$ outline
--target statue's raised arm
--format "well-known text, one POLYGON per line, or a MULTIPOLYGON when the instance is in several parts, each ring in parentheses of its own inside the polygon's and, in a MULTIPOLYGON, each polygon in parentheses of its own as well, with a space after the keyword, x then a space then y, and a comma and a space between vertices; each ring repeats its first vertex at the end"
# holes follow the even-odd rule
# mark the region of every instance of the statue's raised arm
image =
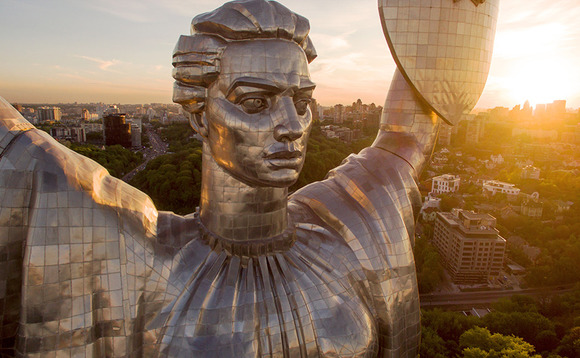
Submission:
POLYGON ((439 118, 449 125, 454 125, 474 108, 484 88, 490 67, 499 5, 499 0, 449 0, 402 2, 395 0, 378 0, 380 18, 384 33, 397 67, 385 104, 381 121, 381 130, 374 145, 401 155, 420 171, 425 157, 430 155, 438 132, 439 118), (397 138, 401 138, 404 145, 399 147, 397 138), (414 137, 410 140, 403 140, 402 137, 414 137), (423 155, 412 154, 422 151, 423 155))

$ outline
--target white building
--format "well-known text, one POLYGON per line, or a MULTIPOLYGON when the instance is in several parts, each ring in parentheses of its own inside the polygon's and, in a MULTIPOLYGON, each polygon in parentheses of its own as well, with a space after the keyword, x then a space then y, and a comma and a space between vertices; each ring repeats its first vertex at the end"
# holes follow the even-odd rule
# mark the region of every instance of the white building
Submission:
POLYGON ((440 176, 432 178, 432 189, 431 193, 438 194, 453 192, 456 192, 459 188, 460 180, 459 176, 449 174, 445 174, 440 176))
POLYGON ((512 195, 516 196, 520 193, 520 189, 515 187, 515 184, 507 183, 495 180, 487 180, 483 182, 483 193, 488 194, 494 195, 497 193, 503 193, 509 196, 512 195))

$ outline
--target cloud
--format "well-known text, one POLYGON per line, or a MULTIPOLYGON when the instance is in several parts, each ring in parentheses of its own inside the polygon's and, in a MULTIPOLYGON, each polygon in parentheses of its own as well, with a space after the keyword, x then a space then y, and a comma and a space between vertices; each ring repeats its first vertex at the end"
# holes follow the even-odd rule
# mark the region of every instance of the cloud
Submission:
POLYGON ((351 33, 340 35, 335 36, 321 33, 311 33, 310 36, 318 51, 324 50, 322 51, 342 50, 346 49, 350 47, 350 45, 346 38, 351 33))
POLYGON ((208 11, 223 4, 223 1, 217 0, 165 0, 161 1, 155 0, 92 0, 92 1, 80 4, 80 6, 85 6, 91 9, 115 16, 128 21, 139 23, 147 23, 156 22, 161 17, 173 17, 177 14, 192 16, 198 13, 200 7, 207 7, 208 11))
POLYGON ((110 67, 120 64, 124 63, 123 62, 115 59, 111 60, 104 60, 92 57, 80 55, 75 55, 75 57, 87 60, 98 64, 99 69, 110 72, 119 72, 112 69, 110 67))

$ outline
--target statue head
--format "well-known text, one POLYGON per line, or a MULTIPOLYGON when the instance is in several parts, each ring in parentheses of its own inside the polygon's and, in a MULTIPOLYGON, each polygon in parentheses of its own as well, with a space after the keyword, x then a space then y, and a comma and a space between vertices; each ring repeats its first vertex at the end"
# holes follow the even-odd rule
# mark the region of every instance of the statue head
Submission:
POLYGON ((197 16, 192 20, 191 35, 180 37, 173 55, 173 76, 175 80, 173 100, 181 105, 190 118, 191 125, 203 138, 215 162, 235 178, 249 185, 283 187, 295 182, 303 165, 307 141, 311 126, 311 114, 308 106, 315 84, 310 80, 308 65, 317 55, 308 36, 309 24, 307 19, 292 12, 277 2, 261 0, 240 0, 227 3, 214 11, 197 16))

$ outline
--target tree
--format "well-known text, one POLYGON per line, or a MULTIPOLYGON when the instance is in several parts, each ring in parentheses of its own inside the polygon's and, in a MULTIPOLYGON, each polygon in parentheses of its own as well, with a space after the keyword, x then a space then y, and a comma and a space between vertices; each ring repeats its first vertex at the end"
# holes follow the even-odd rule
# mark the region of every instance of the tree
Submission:
POLYGON ((492 332, 496 332, 502 334, 513 334, 535 345, 538 345, 538 336, 541 331, 549 331, 555 334, 554 325, 549 319, 536 312, 504 312, 496 311, 487 315, 483 318, 483 322, 492 332))
POLYGON ((420 293, 428 293, 433 291, 442 281, 444 277, 444 271, 439 254, 431 244, 427 238, 427 234, 416 239, 414 250, 418 284, 420 293))
POLYGON ((421 334, 420 357, 435 358, 444 358, 449 357, 449 352, 445 345, 445 341, 438 335, 436 331, 429 327, 422 329, 421 334))
POLYGON ((573 327, 570 331, 562 340, 560 345, 557 350, 557 354, 563 355, 567 357, 580 357, 580 327, 573 327))
POLYGON ((76 152, 96 161, 107 169, 111 175, 120 178, 142 163, 143 159, 142 153, 135 153, 119 145, 108 146, 103 150, 91 144, 83 144, 71 143, 67 145, 76 152))
POLYGON ((520 358, 525 358, 529 357, 538 358, 542 357, 539 355, 533 355, 535 350, 534 346, 518 337, 512 336, 508 336, 497 333, 491 334, 488 329, 479 327, 474 327, 461 335, 460 340, 460 346, 463 350, 463 357, 468 358, 501 358, 505 357, 520 358))
POLYGON ((152 199, 156 206, 160 210, 170 210, 180 214, 192 213, 199 204, 201 187, 201 144, 198 143, 196 148, 192 143, 180 148, 184 149, 178 153, 169 154, 156 158, 148 163, 147 167, 136 175, 131 181, 130 184, 147 193, 152 199))
MULTIPOLYGON (((429 329, 437 334, 445 343, 444 350, 439 349, 437 352, 443 354, 447 357, 453 357, 461 353, 459 346, 459 340, 461 335, 467 330, 476 326, 479 320, 476 316, 467 316, 454 312, 446 312, 439 309, 435 309, 433 310, 422 310, 422 323, 423 329, 429 329)), ((426 337, 428 342, 433 342, 435 338, 431 337, 426 337)), ((429 351, 429 347, 422 347, 425 351, 429 351)))
POLYGON ((443 194, 439 197, 441 197, 440 210, 443 212, 450 212, 453 208, 457 208, 460 206, 461 202, 456 196, 443 194))

